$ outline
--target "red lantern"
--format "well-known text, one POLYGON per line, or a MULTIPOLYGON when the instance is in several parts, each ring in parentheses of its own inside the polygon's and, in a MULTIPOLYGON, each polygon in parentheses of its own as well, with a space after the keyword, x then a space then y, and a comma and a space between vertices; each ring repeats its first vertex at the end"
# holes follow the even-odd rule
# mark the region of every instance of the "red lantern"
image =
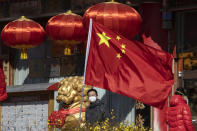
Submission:
POLYGON ((116 2, 104 2, 92 6, 88 9, 86 11, 83 17, 83 22, 86 28, 88 28, 89 23, 89 19, 91 18, 95 21, 99 23, 104 25, 110 29, 119 33, 126 37, 126 38, 131 39, 136 36, 140 29, 140 28, 142 21, 141 17, 137 11, 133 8, 127 5, 116 2))
POLYGON ((27 59, 27 49, 32 48, 33 48, 40 45, 45 39, 45 32, 41 25, 34 21, 30 19, 28 19, 24 16, 22 16, 22 17, 14 21, 8 23, 4 28, 1 33, 1 38, 4 43, 8 46, 13 47, 11 48, 16 48, 21 50, 21 59, 27 59))
POLYGON ((49 37, 53 40, 56 45, 61 46, 61 45, 65 46, 65 49, 64 54, 67 55, 71 55, 71 51, 70 46, 74 44, 78 44, 84 41, 85 41, 87 34, 83 26, 82 19, 83 18, 79 15, 75 14, 70 11, 67 12, 62 14, 60 14, 55 16, 51 18, 48 22, 46 26, 46 31, 49 37))

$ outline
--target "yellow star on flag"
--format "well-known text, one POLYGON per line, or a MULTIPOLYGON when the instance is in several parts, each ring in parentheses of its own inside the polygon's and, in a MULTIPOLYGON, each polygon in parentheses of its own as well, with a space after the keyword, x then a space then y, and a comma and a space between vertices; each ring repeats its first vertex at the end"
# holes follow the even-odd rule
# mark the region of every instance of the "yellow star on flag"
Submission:
POLYGON ((122 57, 119 52, 116 57, 119 59, 122 57))
POLYGON ((126 53, 124 49, 121 49, 121 51, 124 55, 126 53))
POLYGON ((127 46, 123 44, 122 43, 121 48, 125 49, 126 47, 127 46))
POLYGON ((103 34, 97 33, 97 34, 100 38, 99 45, 103 44, 103 43, 107 46, 109 47, 109 42, 107 41, 111 39, 111 38, 105 35, 107 34, 104 32, 101 33, 103 34))
POLYGON ((115 38, 119 41, 121 39, 120 36, 118 36, 115 38))

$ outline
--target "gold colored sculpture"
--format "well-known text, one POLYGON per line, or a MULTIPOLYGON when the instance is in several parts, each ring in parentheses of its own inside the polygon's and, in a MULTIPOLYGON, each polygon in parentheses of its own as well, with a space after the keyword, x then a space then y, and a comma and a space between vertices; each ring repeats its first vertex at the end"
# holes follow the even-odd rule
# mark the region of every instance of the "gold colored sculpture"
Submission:
POLYGON ((145 107, 143 103, 138 101, 136 101, 135 105, 136 109, 145 109, 145 107))
MULTIPOLYGON (((57 102, 61 102, 65 103, 63 105, 64 109, 69 110, 67 109, 75 110, 75 109, 79 110, 80 108, 82 91, 83 83, 83 77, 80 77, 77 76, 73 77, 69 77, 62 80, 61 80, 59 84, 58 95, 56 98, 57 102)), ((78 127, 79 113, 79 112, 77 113, 73 113, 66 115, 65 122, 65 123, 61 129, 64 130, 70 130, 74 128, 78 127)), ((84 91, 83 101, 82 108, 85 109, 89 104, 87 93, 88 90, 92 88, 91 86, 85 86, 84 91)), ((83 127, 85 124, 85 113, 84 110, 81 114, 81 122, 80 126, 83 127)))
MULTIPOLYGON (((142 115, 139 113, 139 115, 138 113, 135 121, 137 126, 141 128, 144 127, 144 121, 145 121, 142 115)), ((135 106, 135 107, 138 111, 139 109, 141 113, 145 108, 145 106, 142 102, 136 101, 135 106)))
POLYGON ((144 127, 144 121, 145 121, 142 116, 143 115, 138 114, 138 116, 136 118, 136 125, 141 128, 144 127))

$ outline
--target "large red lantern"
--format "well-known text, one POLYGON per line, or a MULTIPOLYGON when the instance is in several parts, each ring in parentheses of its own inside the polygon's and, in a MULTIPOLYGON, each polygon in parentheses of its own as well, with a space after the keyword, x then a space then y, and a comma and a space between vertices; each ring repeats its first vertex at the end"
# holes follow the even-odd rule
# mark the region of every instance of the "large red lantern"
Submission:
POLYGON ((40 45, 45 39, 45 32, 41 25, 34 21, 30 19, 28 19, 24 16, 22 16, 22 17, 14 21, 8 23, 4 28, 1 33, 1 38, 4 43, 8 46, 13 47, 11 48, 16 48, 21 50, 21 59, 27 59, 27 49, 32 48, 33 48, 40 45))
POLYGON ((126 37, 126 38, 131 39, 136 36, 140 29, 140 28, 142 21, 141 17, 137 11, 133 8, 127 5, 111 1, 113 2, 105 2, 94 5, 87 9, 83 17, 83 22, 86 28, 88 28, 89 20, 91 18, 95 21, 99 23, 104 25, 110 29, 119 33, 126 37))
POLYGON ((73 13, 69 10, 68 12, 61 14, 55 16, 51 18, 48 22, 46 26, 46 31, 51 40, 56 41, 52 43, 54 43, 58 46, 63 46, 65 47, 64 54, 67 55, 71 55, 71 51, 70 46, 76 44, 83 43, 81 42, 85 41, 87 34, 83 26, 82 19, 83 18, 79 15, 73 13))

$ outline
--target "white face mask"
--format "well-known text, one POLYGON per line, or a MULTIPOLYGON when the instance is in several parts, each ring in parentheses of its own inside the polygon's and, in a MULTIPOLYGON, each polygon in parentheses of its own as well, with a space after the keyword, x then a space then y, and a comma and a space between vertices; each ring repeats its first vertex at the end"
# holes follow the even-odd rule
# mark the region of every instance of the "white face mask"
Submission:
POLYGON ((90 96, 89 99, 90 102, 95 102, 96 100, 96 96, 90 96))

